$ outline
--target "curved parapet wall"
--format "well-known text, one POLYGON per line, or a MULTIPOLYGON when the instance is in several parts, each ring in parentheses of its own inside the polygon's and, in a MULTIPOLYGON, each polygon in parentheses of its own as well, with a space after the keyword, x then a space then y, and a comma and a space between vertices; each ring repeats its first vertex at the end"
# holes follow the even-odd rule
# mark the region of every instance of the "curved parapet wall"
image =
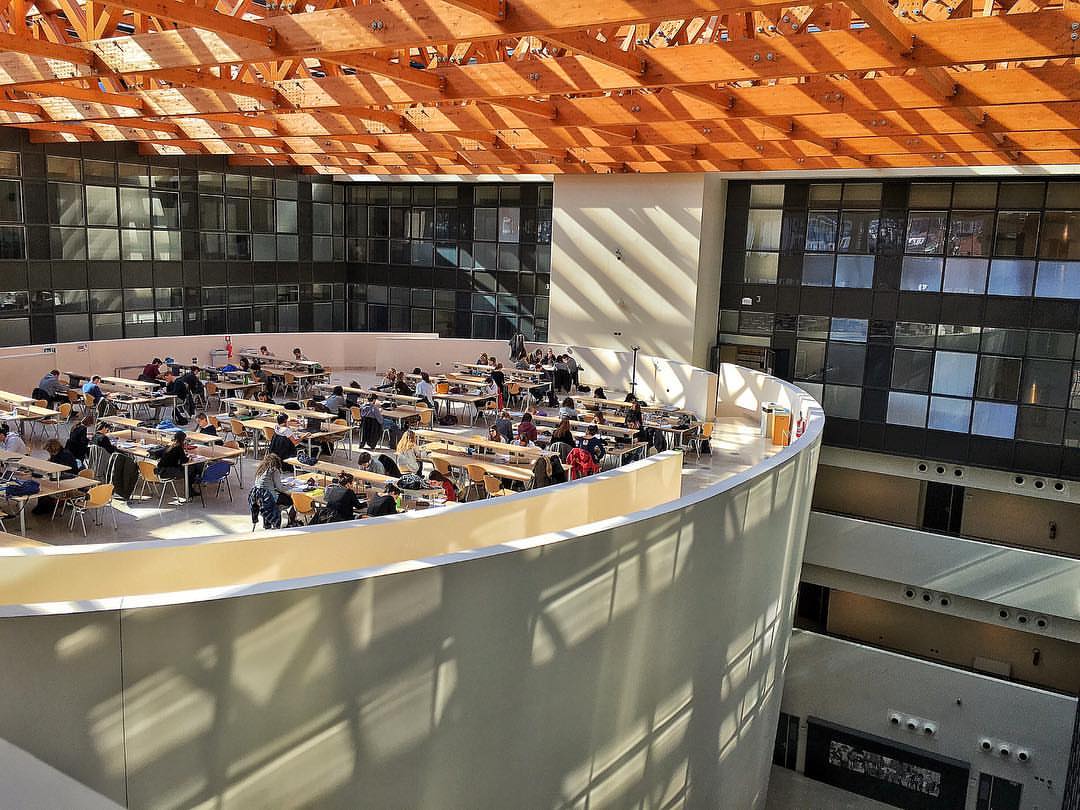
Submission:
MULTIPOLYGON (((789 447, 712 487, 654 503, 628 514, 567 511, 564 529, 530 537, 523 522, 494 546, 466 547, 421 558, 408 547, 396 562, 318 572, 284 580, 270 557, 260 560, 265 576, 210 590, 158 593, 148 580, 137 597, 49 599, 9 605, 0 621, 0 643, 8 653, 0 664, 0 735, 119 803, 138 808, 394 807, 429 808, 693 806, 754 808, 763 804, 822 422, 817 404, 793 387, 743 369, 723 371, 719 398, 725 406, 752 386, 768 401, 788 401, 808 417, 806 432, 789 447)), ((378 526, 410 526, 424 542, 444 542, 436 514, 415 519, 405 516, 353 528, 354 544, 373 539, 378 526)), ((657 457, 607 480, 569 485, 563 495, 663 467, 670 457, 657 457)), ((44 586, 53 555, 31 556, 26 580, 44 586)), ((321 531, 281 537, 310 544, 311 558, 324 556, 321 531)), ((94 594, 100 570, 82 578, 81 595, 94 594)), ((269 535, 260 540, 219 541, 222 548, 278 541, 269 535)), ((133 550, 111 555, 116 566, 126 566, 133 550)), ((218 564, 184 562, 183 576, 197 581, 188 568, 218 564)), ((495 504, 456 509, 479 516, 495 504)), ((516 497, 522 502, 557 490, 516 497)), ((745 398, 735 408, 756 411, 745 398)))

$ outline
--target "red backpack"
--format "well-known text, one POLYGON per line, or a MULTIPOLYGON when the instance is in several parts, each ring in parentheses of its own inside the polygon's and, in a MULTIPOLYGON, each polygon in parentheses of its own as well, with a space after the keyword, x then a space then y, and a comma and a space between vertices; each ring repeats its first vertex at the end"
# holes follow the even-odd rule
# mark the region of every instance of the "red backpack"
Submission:
POLYGON ((599 467, 591 454, 582 448, 574 448, 567 455, 566 462, 570 469, 571 480, 575 480, 584 476, 590 475, 599 471, 599 467))

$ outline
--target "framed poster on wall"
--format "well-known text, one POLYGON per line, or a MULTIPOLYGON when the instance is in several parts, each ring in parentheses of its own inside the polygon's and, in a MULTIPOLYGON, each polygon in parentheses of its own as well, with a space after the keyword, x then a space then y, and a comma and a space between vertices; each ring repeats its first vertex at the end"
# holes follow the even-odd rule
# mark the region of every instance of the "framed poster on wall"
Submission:
POLYGON ((968 763, 937 755, 927 751, 832 724, 816 718, 808 718, 805 776, 907 810, 964 810, 970 767, 968 763))

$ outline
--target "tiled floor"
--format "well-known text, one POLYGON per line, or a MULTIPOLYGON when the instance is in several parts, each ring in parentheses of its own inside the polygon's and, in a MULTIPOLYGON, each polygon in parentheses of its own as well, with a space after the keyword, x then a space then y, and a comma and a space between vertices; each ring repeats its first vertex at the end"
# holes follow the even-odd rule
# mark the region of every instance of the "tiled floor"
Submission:
MULTIPOLYGON (((155 538, 163 539, 200 537, 251 532, 251 524, 245 497, 254 477, 256 461, 246 457, 242 462, 244 487, 238 486, 235 478, 231 481, 233 500, 229 500, 224 491, 220 497, 207 493, 205 509, 197 497, 191 502, 168 504, 159 511, 155 501, 133 501, 127 504, 117 501, 117 530, 113 529, 111 518, 106 517, 104 527, 87 526, 89 537, 84 539, 78 525, 72 533, 64 521, 50 521, 47 517, 27 515, 27 534, 29 538, 53 544, 108 542, 155 538)), ((691 452, 686 457, 683 476, 684 492, 714 484, 753 465, 774 452, 773 448, 758 436, 756 422, 725 418, 717 424, 712 442, 712 453, 698 458, 691 452)), ((363 385, 375 384, 375 375, 369 371, 346 371, 334 374, 335 381, 359 380, 363 385)), ((18 532, 18 519, 7 520, 7 532, 18 532)), ((482 422, 478 428, 458 427, 452 429, 464 432, 480 432, 483 428, 482 422)), ((39 446, 34 446, 34 455, 44 455, 39 446)), ((340 453, 334 459, 347 463, 340 453)))

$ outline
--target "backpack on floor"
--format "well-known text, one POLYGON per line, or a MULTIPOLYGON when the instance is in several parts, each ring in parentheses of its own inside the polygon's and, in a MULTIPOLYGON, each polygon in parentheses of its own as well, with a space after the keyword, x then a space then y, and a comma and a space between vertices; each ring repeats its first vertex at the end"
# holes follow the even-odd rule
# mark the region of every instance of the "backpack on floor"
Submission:
POLYGON ((438 424, 441 426, 450 426, 457 425, 458 421, 456 416, 452 414, 441 416, 438 420, 438 424))

